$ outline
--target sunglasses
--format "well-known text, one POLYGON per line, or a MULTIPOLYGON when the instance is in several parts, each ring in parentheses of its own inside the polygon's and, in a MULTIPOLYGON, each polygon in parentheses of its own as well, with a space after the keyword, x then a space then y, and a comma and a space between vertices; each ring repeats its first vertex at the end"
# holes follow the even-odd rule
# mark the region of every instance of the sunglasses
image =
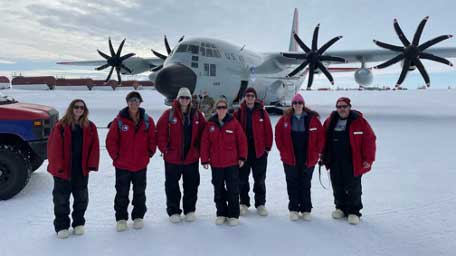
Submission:
POLYGON ((248 98, 255 98, 255 95, 253 94, 246 94, 245 97, 248 98))
POLYGON ((134 103, 140 103, 140 99, 135 97, 136 98, 131 98, 127 101, 129 102, 134 103))
POLYGON ((179 99, 186 100, 190 100, 191 98, 187 96, 180 96, 179 99))
POLYGON ((349 107, 348 105, 336 105, 336 108, 339 109, 345 109, 349 107))
POLYGON ((294 101, 293 100, 292 105, 303 105, 304 103, 300 101, 294 101))
POLYGON ((84 106, 80 105, 75 105, 74 104, 73 109, 77 110, 78 109, 83 110, 86 108, 84 106))
POLYGON ((225 109, 227 109, 227 106, 216 106, 216 109, 220 110, 225 109))

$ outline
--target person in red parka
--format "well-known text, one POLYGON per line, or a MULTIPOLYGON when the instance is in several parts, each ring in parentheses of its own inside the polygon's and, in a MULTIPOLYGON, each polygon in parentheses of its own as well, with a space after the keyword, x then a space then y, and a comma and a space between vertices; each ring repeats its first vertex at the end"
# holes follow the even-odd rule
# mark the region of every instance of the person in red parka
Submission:
POLYGON ((296 94, 292 100, 292 106, 280 119, 276 125, 275 130, 275 139, 277 148, 279 149, 286 176, 287 188, 289 199, 289 203, 288 207, 290 220, 295 221, 299 219, 300 213, 304 220, 311 220, 310 212, 312 208, 311 197, 311 184, 314 168, 318 161, 324 145, 324 134, 318 113, 305 107, 305 102, 303 98, 300 94, 296 94))
POLYGON ((348 220, 350 224, 359 224, 361 214, 360 211, 363 207, 361 199, 362 190, 361 183, 361 176, 370 170, 375 159, 376 145, 376 137, 370 125, 360 112, 351 109, 351 99, 344 97, 340 97, 336 103, 336 111, 333 111, 324 123, 326 141, 322 157, 322 161, 330 171, 331 182, 333 189, 334 199, 336 210, 332 212, 332 218, 339 219, 348 216, 348 220))
POLYGON ((143 219, 147 210, 146 203, 147 166, 156 149, 155 126, 153 119, 147 115, 145 110, 139 106, 143 101, 141 96, 138 92, 134 91, 125 96, 128 106, 121 110, 116 118, 111 123, 106 139, 106 147, 116 169, 116 193, 114 205, 116 221, 117 221, 117 231, 123 231, 127 229, 128 211, 130 184, 133 184, 133 208, 131 216, 134 222, 132 226, 136 229, 140 229, 144 226, 143 219))
POLYGON ((191 222, 195 220, 195 210, 197 199, 198 187, 200 183, 199 165, 200 143, 202 134, 206 121, 202 113, 193 106, 192 97, 191 92, 186 88, 181 88, 178 93, 177 97, 173 104, 172 108, 165 111, 157 122, 157 141, 159 150, 162 152, 165 164, 165 185, 167 212, 172 223, 180 222, 182 210, 180 208, 181 192, 179 186, 179 180, 183 176, 183 212, 185 216, 185 221, 191 222))
POLYGON ((54 220, 54 227, 59 238, 67 238, 70 234, 69 230, 70 224, 70 220, 69 216, 70 210, 70 196, 72 193, 73 199, 72 226, 76 235, 80 235, 84 234, 84 230, 85 220, 84 216, 88 205, 88 181, 89 171, 98 171, 99 159, 99 140, 96 126, 88 118, 89 111, 84 101, 80 99, 75 99, 69 105, 63 118, 57 122, 53 128, 49 138, 47 147, 48 157, 48 172, 52 174, 54 178, 53 198, 55 219, 54 220))
POLYGON ((209 119, 204 130, 201 143, 201 162, 206 170, 210 163, 212 171, 212 183, 214 187, 214 200, 217 210, 216 224, 220 225, 228 221, 228 225, 235 226, 239 224, 239 169, 243 166, 247 156, 247 140, 241 126, 231 114, 227 113, 228 104, 226 98, 222 98, 216 101, 216 114, 209 119))
POLYGON ((257 212, 260 216, 267 216, 268 212, 265 206, 266 200, 266 187, 265 183, 266 175, 268 153, 272 148, 273 135, 271 123, 268 113, 264 108, 263 102, 257 99, 257 94, 254 88, 250 87, 245 90, 243 101, 239 109, 234 113, 234 117, 239 121, 246 135, 248 142, 248 155, 247 160, 239 172, 240 180, 240 215, 242 216, 246 214, 250 205, 249 189, 250 190, 249 178, 251 170, 253 175, 254 181, 253 191, 255 194, 255 205, 257 212))

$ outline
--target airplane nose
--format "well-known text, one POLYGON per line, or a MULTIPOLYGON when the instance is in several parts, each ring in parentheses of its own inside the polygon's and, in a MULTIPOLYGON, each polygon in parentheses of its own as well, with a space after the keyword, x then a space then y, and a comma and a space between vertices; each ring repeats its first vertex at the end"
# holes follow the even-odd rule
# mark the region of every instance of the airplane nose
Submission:
POLYGON ((157 90, 163 95, 169 99, 174 99, 177 95, 180 88, 185 87, 189 89, 192 93, 195 89, 197 77, 195 73, 189 68, 184 65, 180 64, 173 64, 162 68, 158 73, 155 82, 155 86, 157 90))

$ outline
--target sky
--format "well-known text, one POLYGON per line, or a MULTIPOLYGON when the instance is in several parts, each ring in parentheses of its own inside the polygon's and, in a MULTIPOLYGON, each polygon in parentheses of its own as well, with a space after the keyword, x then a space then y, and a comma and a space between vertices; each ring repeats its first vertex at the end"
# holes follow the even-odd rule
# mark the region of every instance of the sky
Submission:
MULTIPOLYGON (((102 72, 95 72, 92 68, 66 67, 55 65, 56 61, 81 60, 95 60, 100 58, 96 50, 108 51, 107 39, 111 36, 115 48, 123 38, 127 39, 123 53, 132 52, 144 57, 153 57, 150 48, 164 52, 163 35, 167 35, 172 47, 180 36, 193 37, 212 37, 228 41, 258 52, 268 52, 287 51, 294 7, 299 9, 299 33, 301 38, 309 44, 314 27, 320 22, 320 43, 340 34, 343 38, 331 50, 377 49, 371 40, 375 39, 395 44, 400 43, 393 29, 393 19, 397 18, 406 35, 411 38, 423 16, 430 16, 422 37, 424 41, 443 34, 456 34, 456 21, 454 13, 456 9, 456 1, 446 0, 418 0, 414 1, 398 0, 375 1, 367 0, 318 0, 294 1, 290 0, 274 1, 217 0, 205 1, 188 1, 166 0, 157 1, 135 0, 20 0, 12 1, 0 0, 0 75, 9 75, 21 73, 27 75, 49 75, 73 77, 102 77, 106 75, 102 72)), ((429 72, 447 72, 454 73, 454 68, 427 62, 425 64, 429 72)), ((396 67, 380 71, 377 75, 398 73, 400 68, 396 67)), ((438 46, 456 46, 456 39, 451 39, 438 46)))

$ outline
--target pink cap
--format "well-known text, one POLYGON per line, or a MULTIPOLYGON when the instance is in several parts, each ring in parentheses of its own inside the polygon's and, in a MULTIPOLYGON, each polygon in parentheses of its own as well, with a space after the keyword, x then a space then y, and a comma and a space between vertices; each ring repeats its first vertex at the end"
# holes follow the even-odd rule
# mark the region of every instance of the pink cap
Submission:
POLYGON ((301 96, 302 95, 298 93, 293 97, 292 102, 303 102, 305 104, 304 98, 301 96))

